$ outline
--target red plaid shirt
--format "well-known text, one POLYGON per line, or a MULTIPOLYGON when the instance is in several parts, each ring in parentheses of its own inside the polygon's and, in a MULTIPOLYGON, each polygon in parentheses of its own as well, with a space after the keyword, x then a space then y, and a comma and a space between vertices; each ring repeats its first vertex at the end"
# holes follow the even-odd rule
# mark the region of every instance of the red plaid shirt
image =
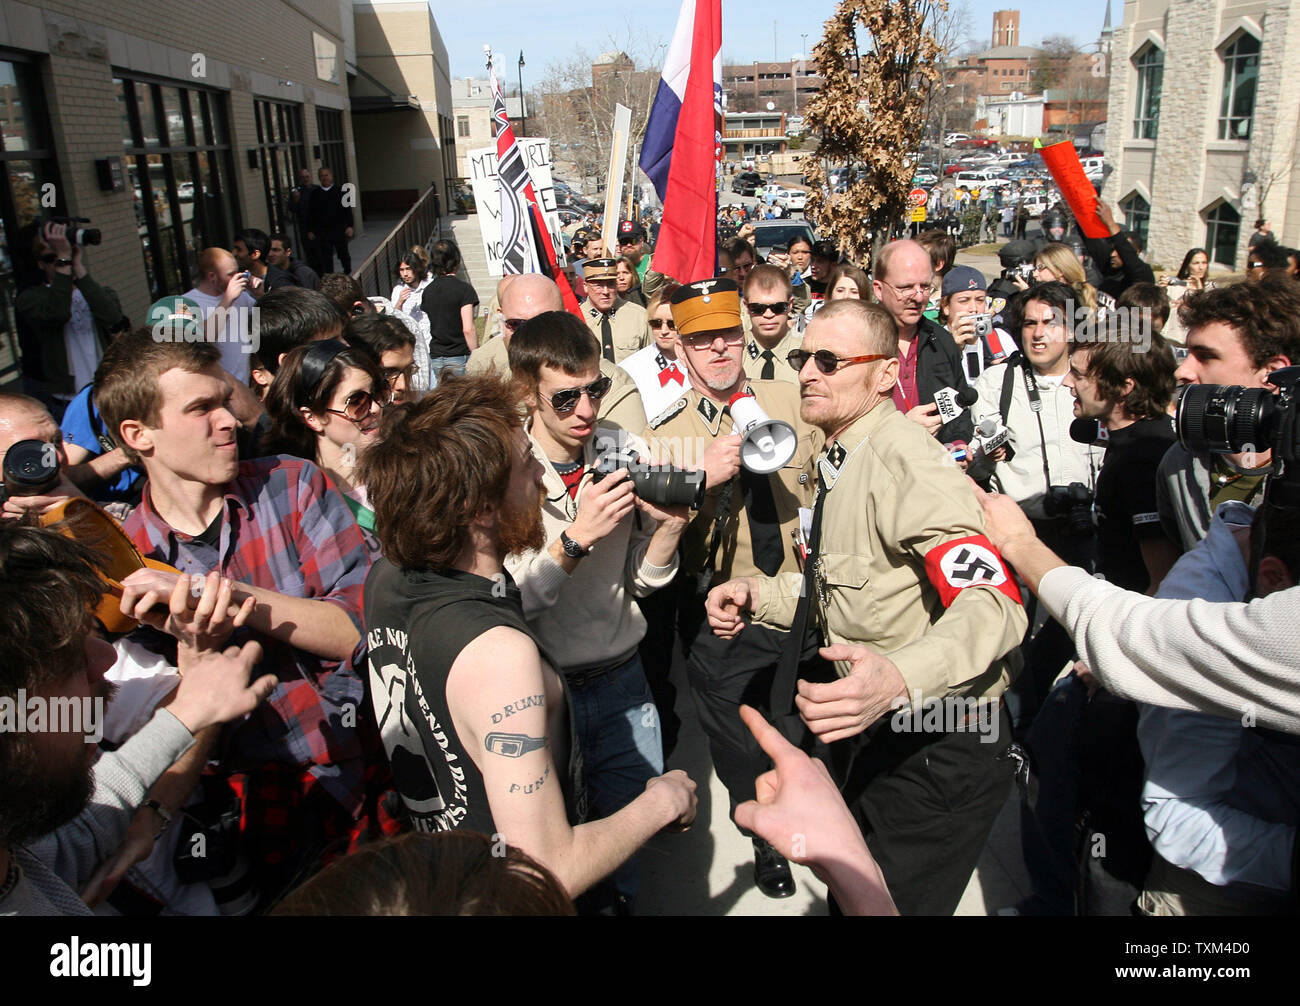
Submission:
MULTIPOLYGON (((315 599, 340 606, 361 633, 362 591, 370 563, 360 530, 346 503, 328 484, 322 472, 308 461, 281 456, 241 462, 235 479, 226 487, 217 549, 173 529, 153 510, 149 488, 123 528, 142 552, 187 573, 205 574, 215 567, 234 580, 293 597, 315 599)), ((362 681, 349 662, 326 660, 259 633, 266 655, 254 674, 274 673, 280 680, 269 700, 230 733, 221 760, 224 772, 246 771, 268 763, 297 767, 355 818, 360 813, 365 785, 364 750, 356 725, 367 712, 362 681)), ((249 637, 245 629, 233 642, 249 637)))

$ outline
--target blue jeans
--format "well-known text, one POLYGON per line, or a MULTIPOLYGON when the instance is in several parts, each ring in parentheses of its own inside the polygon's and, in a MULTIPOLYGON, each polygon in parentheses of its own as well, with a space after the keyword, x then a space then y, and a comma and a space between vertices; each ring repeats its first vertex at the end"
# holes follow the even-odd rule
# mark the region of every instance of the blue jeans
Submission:
MULTIPOLYGON (((593 819, 605 818, 624 808, 645 790, 646 782, 664 772, 659 718, 639 656, 634 654, 627 662, 582 684, 570 687, 575 722, 582 754, 591 815, 593 819)), ((613 894, 626 898, 629 907, 635 903, 640 877, 639 864, 635 855, 616 871, 612 879, 613 894)))
POLYGON ((439 374, 445 369, 450 369, 457 375, 464 375, 468 356, 461 356, 430 358, 430 390, 437 387, 439 374))

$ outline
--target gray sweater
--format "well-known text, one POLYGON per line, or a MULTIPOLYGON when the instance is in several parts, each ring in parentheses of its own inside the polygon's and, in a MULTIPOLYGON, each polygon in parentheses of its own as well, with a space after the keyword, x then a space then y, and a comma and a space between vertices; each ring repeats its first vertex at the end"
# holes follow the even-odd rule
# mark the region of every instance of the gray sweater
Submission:
POLYGON ((94 768, 94 789, 87 807, 76 818, 28 846, 9 850, 19 867, 20 877, 14 889, 0 903, 0 915, 89 915, 93 914, 78 895, 102 861, 119 848, 135 813, 158 778, 195 742, 183 724, 165 709, 158 710, 147 725, 114 752, 101 755, 94 768))

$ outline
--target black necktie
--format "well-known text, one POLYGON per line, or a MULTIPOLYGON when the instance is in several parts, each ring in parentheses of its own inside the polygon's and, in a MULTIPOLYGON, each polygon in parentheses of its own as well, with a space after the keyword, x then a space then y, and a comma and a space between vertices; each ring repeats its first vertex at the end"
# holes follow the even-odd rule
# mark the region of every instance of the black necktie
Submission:
POLYGON ((614 349, 612 335, 612 328, 608 314, 602 314, 601 329, 604 358, 611 363, 615 363, 614 349))
POLYGON ((766 575, 774 576, 780 568, 784 555, 784 544, 781 537, 781 528, 770 481, 770 476, 751 472, 741 467, 740 478, 745 508, 750 530, 751 546, 755 566, 766 575))
POLYGON ((805 646, 812 595, 815 588, 814 568, 819 547, 822 513, 827 490, 824 482, 820 481, 812 518, 808 545, 809 550, 804 562, 802 586, 791 629, 774 676, 771 697, 771 711, 777 723, 785 715, 798 714, 794 702, 797 691, 798 671, 805 646))
POLYGON ((775 373, 774 354, 770 349, 762 351, 761 356, 764 362, 761 371, 760 378, 764 380, 769 380, 774 379, 775 373))

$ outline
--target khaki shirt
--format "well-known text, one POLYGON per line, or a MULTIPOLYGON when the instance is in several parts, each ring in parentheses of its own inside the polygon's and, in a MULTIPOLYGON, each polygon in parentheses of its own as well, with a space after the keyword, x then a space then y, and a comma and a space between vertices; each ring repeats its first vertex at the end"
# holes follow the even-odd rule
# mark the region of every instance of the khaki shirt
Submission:
MULTIPOLYGON (((897 411, 891 401, 884 401, 851 425, 819 463, 819 476, 827 487, 811 607, 827 643, 865 644, 894 661, 911 691, 919 688, 926 699, 949 695, 1000 696, 1021 666, 1018 648, 1027 624, 1023 606, 990 585, 967 586, 946 609, 927 572, 926 554, 952 540, 984 535, 983 516, 963 474, 940 444, 897 411)), ((755 618, 785 628, 792 624, 802 584, 799 575, 762 578, 755 618)), ((848 662, 836 662, 841 677, 849 674, 848 662)), ((988 574, 999 579, 1006 576, 1004 567, 988 574)))
MULTIPOLYGON (((773 418, 789 422, 799 436, 795 454, 783 469, 769 477, 780 527, 784 558, 778 573, 797 573, 799 568, 791 533, 798 525, 798 508, 812 506, 815 476, 814 463, 823 441, 822 433, 799 419, 799 392, 786 382, 754 381, 749 384, 761 407, 773 418)), ((692 388, 667 411, 651 421, 644 438, 654 458, 692 469, 701 467, 703 454, 716 438, 731 435, 733 425, 730 412, 692 388)), ((754 564, 750 526, 739 474, 733 481, 730 513, 725 524, 712 581, 721 582, 736 576, 763 575, 754 564)), ((721 486, 708 489, 702 506, 682 538, 682 569, 691 574, 702 570, 707 561, 709 542, 721 486)))
MULTIPOLYGON (((619 363, 628 356, 647 345, 650 341, 646 310, 639 305, 616 297, 610 316, 615 363, 619 363)), ((584 320, 603 348, 601 325, 602 314, 587 298, 580 305, 584 320)))
MULTIPOLYGON (((773 351, 774 379, 799 386, 799 372, 790 366, 786 358, 789 352, 802 346, 803 337, 792 328, 780 341, 773 351)), ((763 347, 750 336, 746 341, 743 352, 742 361, 745 374, 751 381, 760 379, 765 361, 762 357, 763 347)))
MULTIPOLYGON (((601 375, 610 377, 612 382, 610 390, 601 401, 597 416, 605 425, 614 426, 629 433, 639 435, 646 425, 646 414, 635 381, 621 368, 601 358, 600 363, 601 375)), ((467 374, 477 376, 494 373, 509 381, 511 377, 506 340, 498 337, 472 351, 466 365, 467 374)))

